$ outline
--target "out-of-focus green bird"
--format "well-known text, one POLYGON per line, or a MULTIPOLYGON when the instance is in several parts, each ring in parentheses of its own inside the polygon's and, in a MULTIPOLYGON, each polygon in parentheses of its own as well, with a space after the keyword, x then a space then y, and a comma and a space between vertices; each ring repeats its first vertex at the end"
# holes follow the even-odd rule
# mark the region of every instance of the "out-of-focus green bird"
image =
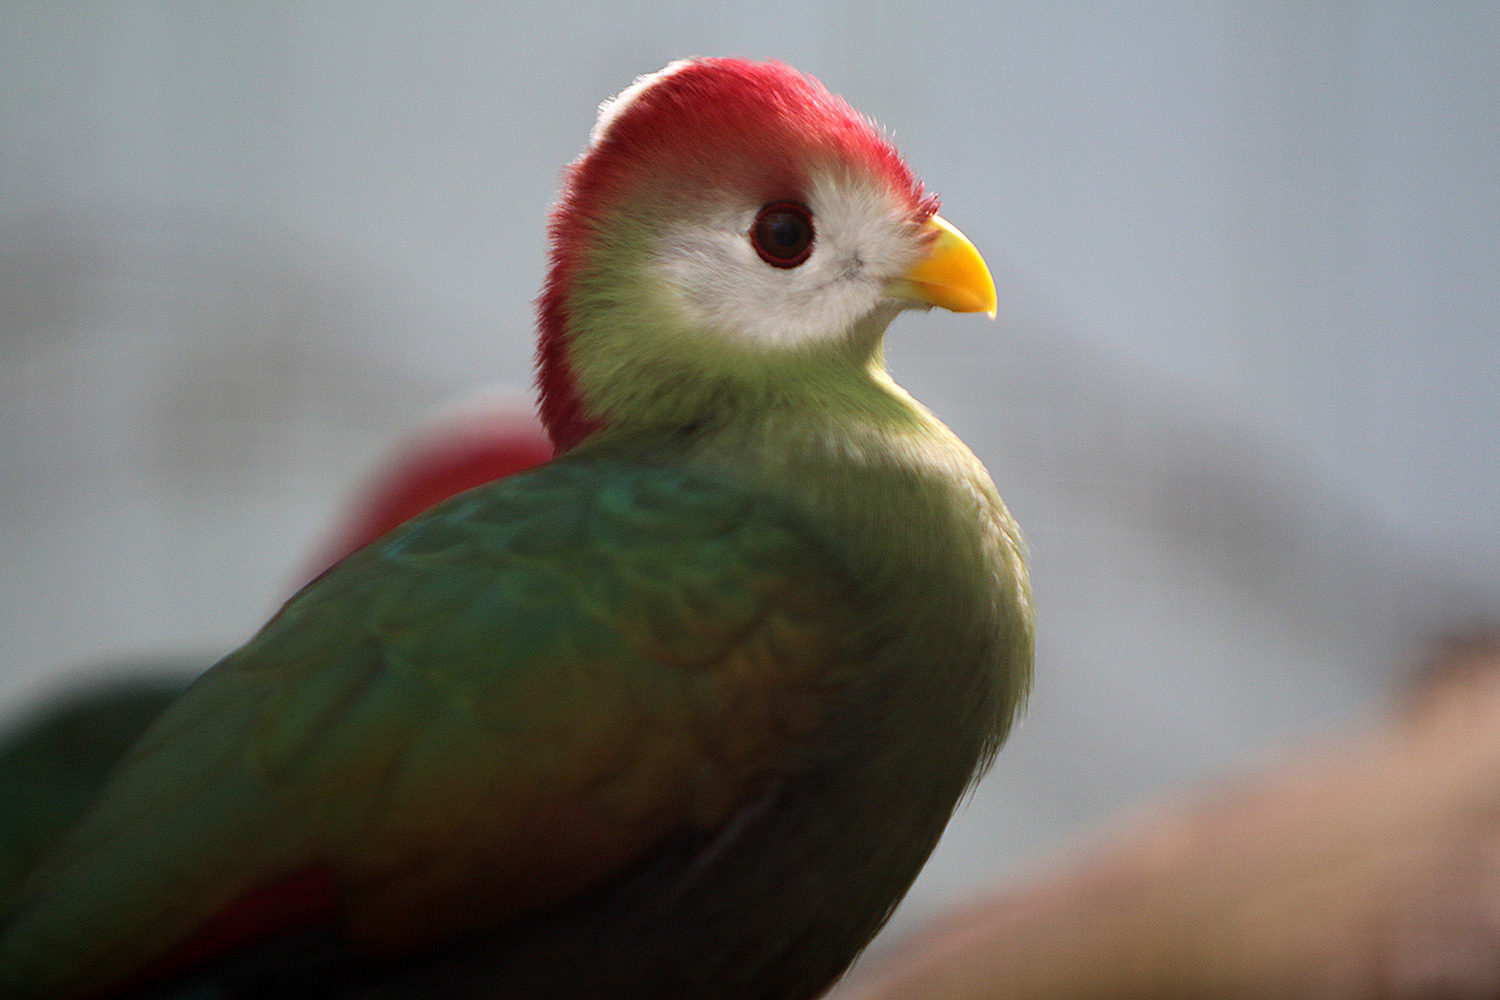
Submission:
POLYGON ((983 467, 953 434, 889 378, 880 347, 887 324, 906 307, 994 311, 994 286, 975 248, 947 223, 882 134, 819 84, 778 63, 693 59, 641 79, 605 107, 552 215, 552 264, 540 307, 540 412, 561 455, 544 466, 461 494, 351 555, 298 594, 252 641, 209 671, 146 733, 87 816, 22 888, 0 939, 0 993, 23 998, 104 996, 194 975, 224 996, 727 998, 813 997, 842 971, 886 919, 931 851, 957 800, 1003 739, 1029 682, 1032 620, 1018 534, 983 467))

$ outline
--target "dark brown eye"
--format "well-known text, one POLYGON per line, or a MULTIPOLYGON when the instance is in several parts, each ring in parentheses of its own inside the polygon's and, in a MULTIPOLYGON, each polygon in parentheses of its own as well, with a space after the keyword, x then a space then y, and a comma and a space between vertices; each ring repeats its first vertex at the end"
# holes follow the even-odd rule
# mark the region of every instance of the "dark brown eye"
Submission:
POLYGON ((811 254, 814 237, 812 214, 804 205, 792 202, 776 202, 764 206, 758 214, 750 231, 751 241, 758 254, 767 263, 778 268, 794 268, 806 261, 811 254))

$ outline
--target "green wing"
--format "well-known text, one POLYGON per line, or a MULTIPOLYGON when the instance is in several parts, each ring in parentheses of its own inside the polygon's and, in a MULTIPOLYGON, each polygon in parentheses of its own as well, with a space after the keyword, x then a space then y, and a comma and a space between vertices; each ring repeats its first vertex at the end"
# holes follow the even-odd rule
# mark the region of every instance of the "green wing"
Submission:
POLYGON ((754 796, 791 747, 818 726, 826 696, 862 661, 860 598, 841 566, 781 505, 730 484, 679 470, 565 460, 459 496, 346 560, 295 597, 251 642, 209 671, 150 730, 73 836, 25 888, 0 947, 0 985, 7 996, 69 996, 116 980, 167 952, 228 905, 280 877, 321 863, 336 877, 347 937, 373 954, 396 954, 555 903, 616 872, 674 829, 715 827, 754 796))

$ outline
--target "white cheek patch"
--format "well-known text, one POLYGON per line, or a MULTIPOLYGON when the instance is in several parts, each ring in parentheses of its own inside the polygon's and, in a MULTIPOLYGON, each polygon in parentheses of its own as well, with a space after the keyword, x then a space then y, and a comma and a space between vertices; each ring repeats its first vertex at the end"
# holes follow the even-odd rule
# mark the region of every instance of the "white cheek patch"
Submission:
POLYGON ((807 203, 813 215, 815 236, 811 256, 797 268, 779 268, 763 262, 747 236, 761 205, 737 204, 708 209, 665 233, 656 255, 663 279, 689 326, 749 342, 785 346, 842 338, 886 301, 884 284, 903 273, 921 252, 920 236, 908 220, 904 207, 873 181, 843 177, 822 177, 814 181, 807 203))

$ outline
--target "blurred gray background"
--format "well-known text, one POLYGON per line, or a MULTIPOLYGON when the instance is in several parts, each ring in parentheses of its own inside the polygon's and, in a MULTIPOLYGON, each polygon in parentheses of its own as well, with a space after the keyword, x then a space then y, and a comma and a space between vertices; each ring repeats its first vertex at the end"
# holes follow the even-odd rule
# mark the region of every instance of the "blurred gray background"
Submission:
POLYGON ((1132 799, 1231 771, 1284 743, 1366 714, 1400 684, 1423 638, 1500 615, 1500 5, 1374 3, 750 3, 746 4, 0 4, 0 720, 75 677, 156 653, 212 658, 245 639, 287 594, 354 489, 430 408, 486 382, 528 391, 532 310, 543 269, 543 223, 562 165, 581 151, 597 104, 641 74, 690 53, 779 57, 813 74, 892 130, 907 158, 989 259, 1000 287, 1000 322, 947 314, 901 317, 888 342, 895 376, 954 426, 985 460, 1029 536, 1040 617, 1037 684, 1029 717, 954 826, 896 923, 992 880, 1021 875, 1132 799))

